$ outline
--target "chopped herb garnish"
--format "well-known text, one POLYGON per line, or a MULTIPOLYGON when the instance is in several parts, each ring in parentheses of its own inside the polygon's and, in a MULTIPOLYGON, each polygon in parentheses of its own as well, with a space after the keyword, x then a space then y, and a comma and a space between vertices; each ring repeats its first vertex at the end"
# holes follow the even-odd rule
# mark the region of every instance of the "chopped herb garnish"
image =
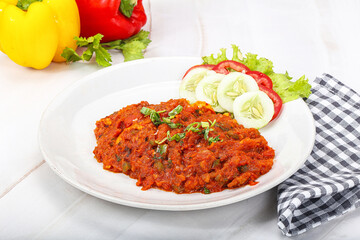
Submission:
POLYGON ((204 190, 204 194, 210 194, 210 190, 208 188, 204 187, 203 192, 204 190))
POLYGON ((169 141, 173 141, 174 140, 178 142, 185 137, 186 134, 184 133, 179 133, 175 134, 172 136, 170 136, 170 132, 168 130, 168 139, 169 141))
POLYGON ((209 122, 201 122, 201 126, 204 128, 209 128, 210 126, 209 122))
MULTIPOLYGON (((215 129, 210 128, 210 126, 209 122, 201 122, 202 127, 205 128, 202 132, 203 135, 204 133, 204 139, 207 140, 209 139, 209 135, 208 137, 210 131, 212 131, 215 129)), ((212 121, 211 124, 213 124, 212 121)))
POLYGON ((216 118, 214 121, 208 120, 211 125, 210 126, 210 127, 214 127, 216 123, 216 118))
POLYGON ((156 152, 160 154, 160 155, 164 155, 162 154, 166 153, 168 146, 167 144, 161 144, 163 145, 158 145, 157 148, 156 152))
POLYGON ((121 161, 121 157, 119 155, 115 155, 116 157, 116 161, 119 162, 121 161))
POLYGON ((208 121, 210 122, 196 122, 192 123, 185 128, 185 131, 188 131, 197 132, 204 135, 204 139, 209 141, 209 144, 213 143, 211 142, 216 142, 221 141, 218 136, 214 138, 212 137, 209 138, 209 132, 215 130, 211 127, 215 126, 216 122, 216 120, 213 121, 209 120, 208 121), (200 127, 204 128, 201 131, 200 127))
POLYGON ((165 142, 168 138, 169 137, 166 137, 160 141, 155 140, 156 145, 157 144, 161 144, 165 142))
POLYGON ((213 131, 213 129, 210 129, 208 126, 207 128, 203 130, 204 138, 206 140, 210 139, 209 138, 209 136, 208 136, 210 131, 213 131))
POLYGON ((151 111, 150 118, 151 120, 154 124, 155 125, 157 126, 161 124, 162 123, 159 113, 155 111, 153 111, 152 113, 151 111))
POLYGON ((143 107, 140 111, 143 115, 148 116, 150 116, 151 121, 157 126, 161 124, 162 122, 160 117, 159 112, 156 111, 152 109, 145 107, 143 107))
POLYGON ((143 107, 140 111, 143 115, 147 116, 151 114, 151 112, 155 112, 153 111, 157 112, 155 110, 145 107, 143 107))
POLYGON ((163 119, 162 119, 164 123, 169 124, 167 123, 171 123, 170 118, 167 118, 163 117, 163 119))
POLYGON ((173 118, 174 116, 180 113, 183 109, 184 108, 180 105, 178 105, 178 106, 168 113, 169 117, 173 118))
POLYGON ((178 128, 183 125, 179 124, 181 123, 174 123, 169 120, 172 118, 170 115, 170 113, 173 112, 172 115, 173 116, 174 116, 180 112, 181 112, 182 109, 182 106, 180 105, 177 107, 170 112, 169 115, 170 116, 169 118, 165 118, 165 117, 161 119, 160 114, 161 113, 165 112, 165 110, 160 111, 156 111, 152 109, 144 107, 140 110, 141 113, 146 116, 150 116, 150 118, 154 125, 158 126, 159 125, 164 123, 168 125, 169 127, 173 129, 178 128), (180 106, 181 108, 181 109, 179 108, 178 107, 180 106), (176 111, 173 110, 177 109, 176 110, 176 111))
POLYGON ((175 129, 178 128, 182 126, 182 124, 178 123, 171 122, 170 119, 171 118, 165 118, 165 117, 162 119, 164 124, 165 122, 171 129, 175 129))
POLYGON ((175 123, 171 122, 172 123, 167 123, 167 124, 171 129, 175 129, 180 127, 183 125, 179 123, 175 123))
POLYGON ((163 145, 158 145, 155 153, 154 154, 153 158, 159 160, 165 157, 162 155, 166 154, 168 146, 167 144, 161 144, 163 145))
POLYGON ((222 142, 223 140, 219 138, 219 135, 215 137, 216 138, 210 137, 208 140, 210 146, 211 143, 220 142, 218 141, 222 142))
POLYGON ((185 131, 199 132, 200 130, 200 128, 199 128, 201 124, 200 122, 196 122, 192 123, 185 128, 185 131))
POLYGON ((186 133, 180 133, 174 134, 172 137, 169 130, 168 132, 167 130, 167 137, 163 139, 160 141, 155 141, 157 144, 161 144, 165 142, 166 140, 171 141, 175 140, 176 141, 178 142, 185 137, 186 133))
MULTIPOLYGON (((187 131, 197 132, 199 134, 203 134, 205 139, 210 143, 208 144, 214 143, 219 141, 223 141, 218 136, 214 138, 215 137, 209 137, 209 132, 215 130, 211 127, 214 127, 216 123, 216 118, 214 121, 208 120, 208 122, 194 122, 188 125, 185 129, 183 133, 178 133, 172 136, 170 135, 170 131, 167 132, 167 137, 159 141, 154 142, 159 145, 163 143, 167 140, 172 141, 174 140, 178 142, 185 137, 187 131)), ((150 116, 150 118, 154 125, 167 124, 171 129, 175 129, 184 126, 180 123, 175 123, 170 120, 182 111, 183 107, 179 105, 167 114, 170 116, 161 118, 159 113, 166 112, 164 111, 158 111, 145 107, 144 107, 139 111, 146 116, 150 116)))

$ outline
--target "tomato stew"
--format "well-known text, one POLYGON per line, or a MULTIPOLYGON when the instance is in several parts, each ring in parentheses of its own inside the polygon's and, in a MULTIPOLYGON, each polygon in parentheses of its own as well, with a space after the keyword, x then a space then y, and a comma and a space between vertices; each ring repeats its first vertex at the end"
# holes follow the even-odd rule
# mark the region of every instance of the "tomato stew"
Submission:
POLYGON ((177 193, 189 193, 200 192, 205 194, 250 185, 256 184, 256 179, 270 170, 273 164, 274 150, 268 146, 267 142, 257 129, 247 129, 240 125, 227 113, 223 114, 215 113, 209 104, 202 102, 197 102, 191 105, 184 99, 174 99, 154 106, 144 101, 138 104, 130 105, 96 122, 95 134, 97 141, 97 145, 94 150, 96 160, 103 163, 103 168, 110 171, 123 173, 137 180, 136 186, 142 186, 142 190, 156 188, 177 193))

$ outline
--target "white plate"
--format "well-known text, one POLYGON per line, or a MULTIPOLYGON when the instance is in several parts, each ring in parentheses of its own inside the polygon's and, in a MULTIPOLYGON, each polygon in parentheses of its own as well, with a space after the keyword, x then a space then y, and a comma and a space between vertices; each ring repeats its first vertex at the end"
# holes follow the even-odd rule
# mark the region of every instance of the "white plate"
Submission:
POLYGON ((209 194, 177 194, 155 189, 144 191, 135 185, 136 181, 123 174, 109 172, 102 169, 102 164, 96 161, 92 152, 96 143, 95 137, 93 132, 96 121, 128 105, 145 100, 151 103, 157 103, 179 97, 178 92, 180 79, 188 68, 201 62, 201 58, 154 58, 124 63, 106 68, 80 80, 68 88, 56 97, 44 112, 40 123, 39 134, 39 142, 42 153, 51 168, 64 180, 83 191, 100 198, 120 204, 142 208, 180 211, 210 208, 225 205, 243 200, 261 193, 277 185, 289 177, 299 169, 310 153, 313 147, 315 135, 314 121, 311 113, 304 101, 300 99, 283 105, 281 116, 260 131, 275 150, 276 154, 273 167, 269 172, 258 179, 258 184, 254 186, 248 186, 238 189, 209 194))

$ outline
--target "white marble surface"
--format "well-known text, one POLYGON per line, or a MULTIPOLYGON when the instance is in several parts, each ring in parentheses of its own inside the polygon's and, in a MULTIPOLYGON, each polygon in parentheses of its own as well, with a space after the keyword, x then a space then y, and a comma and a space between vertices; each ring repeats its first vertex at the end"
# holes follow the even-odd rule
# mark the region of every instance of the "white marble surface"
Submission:
MULTIPOLYGON (((21 67, 10 61, 4 54, 0 54, 0 154, 0 239, 203 239, 265 239, 285 239, 278 229, 276 216, 276 188, 245 201, 218 208, 186 212, 173 212, 146 210, 127 207, 107 202, 88 195, 66 183, 53 172, 44 161, 39 150, 37 139, 38 127, 42 112, 48 104, 61 90, 85 76, 100 69, 93 64, 77 63, 69 65, 61 64, 53 64, 45 70, 39 71, 21 67)), ((359 54, 360 50, 360 1, 288 0, 250 0, 246 1, 190 0, 175 1, 165 0, 146 0, 144 4, 148 14, 148 22, 144 29, 151 30, 151 42, 145 57, 177 56, 200 56, 217 52, 222 47, 229 47, 233 43, 240 45, 243 51, 255 52, 272 60, 278 71, 288 70, 290 74, 298 77, 305 73, 311 80, 325 72, 331 74, 360 93, 360 81, 357 72, 360 68, 359 54)), ((360 209, 349 213, 293 239, 360 239, 360 232, 358 225, 360 219, 360 209)), ((122 55, 113 52, 114 64, 122 62, 122 55)))

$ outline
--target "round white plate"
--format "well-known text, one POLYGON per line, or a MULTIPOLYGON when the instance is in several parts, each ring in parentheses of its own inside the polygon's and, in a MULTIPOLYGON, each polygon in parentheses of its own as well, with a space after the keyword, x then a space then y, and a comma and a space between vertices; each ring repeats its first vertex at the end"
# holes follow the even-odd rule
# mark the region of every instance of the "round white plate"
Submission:
POLYGON ((146 101, 153 104, 179 97, 178 91, 181 78, 187 69, 194 65, 202 63, 200 58, 154 58, 124 63, 106 68, 80 80, 58 95, 50 104, 43 114, 40 124, 39 133, 39 142, 42 153, 50 167, 64 180, 81 190, 92 195, 115 203, 142 208, 180 211, 210 208, 225 205, 243 200, 261 193, 277 185, 289 177, 299 169, 309 155, 313 147, 315 135, 314 121, 310 111, 302 99, 286 103, 283 107, 280 117, 261 130, 261 132, 275 150, 276 154, 273 168, 266 174, 260 177, 257 185, 251 186, 209 194, 196 193, 192 194, 177 194, 155 189, 144 191, 135 185, 136 181, 123 174, 109 172, 102 169, 102 163, 97 162, 92 152, 96 144, 95 136, 93 132, 96 121, 130 104, 146 101))

